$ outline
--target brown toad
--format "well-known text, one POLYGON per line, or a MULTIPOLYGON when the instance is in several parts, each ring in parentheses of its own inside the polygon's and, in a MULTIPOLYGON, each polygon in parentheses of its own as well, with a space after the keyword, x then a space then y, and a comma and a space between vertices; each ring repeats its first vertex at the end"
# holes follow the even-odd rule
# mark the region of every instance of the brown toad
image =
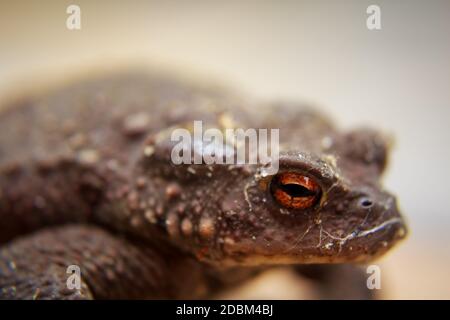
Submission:
POLYGON ((379 180, 387 161, 386 143, 381 135, 369 129, 340 132, 323 116, 300 105, 288 104, 263 104, 242 99, 222 90, 196 87, 158 75, 125 73, 82 81, 44 95, 25 98, 5 108, 0 115, 0 285, 2 298, 185 298, 206 297, 228 286, 242 281, 273 265, 296 265, 299 272, 315 279, 331 292, 345 279, 361 279, 358 289, 348 285, 338 294, 323 294, 327 297, 367 297, 364 276, 351 273, 349 267, 324 268, 317 265, 367 262, 383 254, 406 235, 406 228, 393 196, 382 189, 379 180), (195 121, 201 121, 211 128, 279 128, 280 155, 278 173, 270 174, 263 165, 186 164, 176 165, 171 161, 172 141, 168 138, 175 128, 188 127, 195 121), (67 268, 72 265, 79 266, 82 273, 80 290, 66 287, 67 268))

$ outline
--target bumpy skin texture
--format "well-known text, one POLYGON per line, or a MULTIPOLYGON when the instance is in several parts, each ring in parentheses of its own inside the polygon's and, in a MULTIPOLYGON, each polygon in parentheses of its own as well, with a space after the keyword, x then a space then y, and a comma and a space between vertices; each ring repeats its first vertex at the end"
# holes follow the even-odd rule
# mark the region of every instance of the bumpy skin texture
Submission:
MULTIPOLYGON (((222 90, 193 87, 165 77, 130 73, 97 78, 73 84, 40 97, 30 97, 7 107, 0 115, 0 244, 0 298, 187 298, 206 297, 219 290, 248 278, 271 265, 290 264, 324 264, 366 262, 380 256, 406 235, 406 228, 396 206, 395 198, 381 188, 379 179, 387 160, 386 144, 381 135, 368 129, 340 132, 323 116, 300 105, 282 104, 265 105, 247 101, 222 90), (280 172, 297 172, 314 179, 322 189, 319 204, 307 209, 286 209, 273 198, 270 189, 272 177, 262 165, 173 165, 170 157, 173 144, 169 137, 175 128, 190 128, 195 120, 201 120, 207 128, 280 128, 280 172), (66 288, 66 268, 73 264, 81 266, 83 288, 74 291, 66 288)), ((349 290, 345 297, 363 297, 349 290)), ((341 267, 329 274, 338 279, 341 267)))

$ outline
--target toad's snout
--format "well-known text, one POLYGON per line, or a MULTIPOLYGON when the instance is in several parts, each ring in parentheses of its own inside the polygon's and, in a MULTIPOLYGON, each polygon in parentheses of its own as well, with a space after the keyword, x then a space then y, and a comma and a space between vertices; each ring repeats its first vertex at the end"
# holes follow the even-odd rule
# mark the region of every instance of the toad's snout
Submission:
POLYGON ((350 240, 345 247, 349 256, 353 255, 351 251, 360 253, 361 260, 370 260, 383 254, 406 237, 408 233, 408 229, 405 221, 399 210, 396 199, 392 195, 384 194, 377 197, 369 198, 367 197, 360 199, 359 206, 365 210, 367 214, 363 222, 353 233, 348 240, 350 240))

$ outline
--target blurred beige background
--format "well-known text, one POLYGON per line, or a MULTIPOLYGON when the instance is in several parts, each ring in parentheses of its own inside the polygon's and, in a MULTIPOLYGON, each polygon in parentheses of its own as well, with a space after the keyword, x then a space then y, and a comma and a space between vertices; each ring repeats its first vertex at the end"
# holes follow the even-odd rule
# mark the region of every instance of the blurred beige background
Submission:
MULTIPOLYGON (((0 0, 0 99, 25 87, 41 86, 65 77, 95 70, 109 69, 130 64, 155 66, 209 81, 222 82, 256 97, 268 99, 284 98, 313 102, 332 115, 341 126, 368 124, 385 129, 396 137, 396 146, 385 182, 387 187, 399 196, 401 207, 410 220, 411 236, 404 244, 381 261, 385 298, 450 298, 449 202, 450 160, 449 142, 450 134, 450 1, 363 0, 345 1, 135 1, 97 1, 87 0, 53 1, 22 0, 11 2, 0 0), (366 27, 366 9, 371 3, 381 6, 382 31, 369 31, 366 27), (66 7, 74 3, 81 7, 82 28, 79 32, 66 29, 66 7)), ((276 272, 252 284, 260 290, 244 290, 240 297, 295 298, 297 293, 289 289, 290 275, 276 272)))

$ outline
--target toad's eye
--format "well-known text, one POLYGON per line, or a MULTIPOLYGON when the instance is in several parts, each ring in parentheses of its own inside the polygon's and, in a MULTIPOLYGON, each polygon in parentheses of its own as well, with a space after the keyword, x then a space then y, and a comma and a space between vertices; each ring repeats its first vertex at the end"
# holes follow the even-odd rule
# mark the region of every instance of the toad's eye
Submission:
POLYGON ((320 198, 321 190, 318 184, 311 178, 296 172, 287 172, 276 175, 272 180, 270 188, 273 196, 279 204, 284 207, 296 209, 306 209, 315 205, 320 198))

